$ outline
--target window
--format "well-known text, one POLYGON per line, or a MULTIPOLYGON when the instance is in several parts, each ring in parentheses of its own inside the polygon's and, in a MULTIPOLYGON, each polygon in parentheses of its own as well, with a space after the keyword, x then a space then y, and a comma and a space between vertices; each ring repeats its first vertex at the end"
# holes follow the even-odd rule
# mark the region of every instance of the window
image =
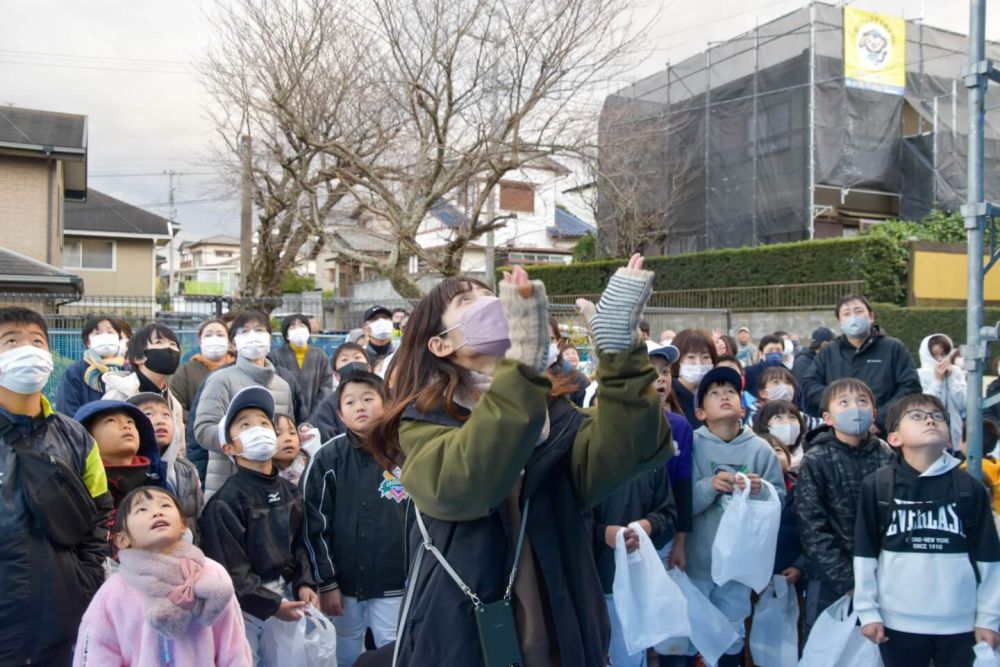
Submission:
POLYGON ((536 252, 524 252, 514 251, 509 253, 509 262, 513 264, 563 264, 566 260, 566 256, 561 254, 551 254, 536 252))
POLYGON ((64 268, 99 270, 113 270, 115 266, 115 242, 95 239, 66 239, 64 245, 64 268))
POLYGON ((234 254, 233 251, 216 250, 214 255, 218 258, 232 258, 234 254))
POLYGON ((500 197, 499 208, 503 210, 530 213, 534 213, 534 192, 532 184, 511 182, 500 182, 500 197))

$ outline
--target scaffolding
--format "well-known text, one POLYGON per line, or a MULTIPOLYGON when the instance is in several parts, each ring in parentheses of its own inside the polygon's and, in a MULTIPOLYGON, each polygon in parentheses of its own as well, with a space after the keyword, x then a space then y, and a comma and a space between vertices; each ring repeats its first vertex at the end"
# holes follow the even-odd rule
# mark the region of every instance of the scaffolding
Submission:
MULTIPOLYGON (((598 180, 600 247, 615 252, 640 248, 648 252, 676 253, 809 239, 845 233, 826 222, 853 208, 860 216, 920 218, 934 206, 956 211, 966 198, 965 131, 957 125, 968 111, 968 90, 955 84, 967 56, 965 36, 910 21, 906 24, 906 84, 903 96, 845 86, 843 7, 814 2, 674 65, 608 97, 601 114, 598 180), (635 233, 634 219, 647 221, 635 233)), ((1000 113, 994 113, 984 125, 987 194, 1000 199, 1000 113)), ((989 92, 987 106, 1000 109, 1000 90, 989 92)), ((987 44, 988 56, 1000 61, 1000 44, 987 44)))

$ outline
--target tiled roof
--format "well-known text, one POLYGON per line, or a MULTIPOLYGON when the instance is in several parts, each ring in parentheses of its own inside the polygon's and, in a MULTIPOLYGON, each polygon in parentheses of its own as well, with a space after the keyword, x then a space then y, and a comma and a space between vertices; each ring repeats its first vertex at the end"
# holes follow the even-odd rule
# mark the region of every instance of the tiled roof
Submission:
POLYGON ((168 219, 117 199, 90 187, 87 202, 67 202, 65 206, 65 233, 72 235, 73 232, 88 233, 106 233, 168 237, 170 233, 170 225, 168 219))
POLYGON ((82 115, 6 107, 0 107, 0 143, 32 145, 82 150, 86 148, 87 132, 86 116, 82 115))
POLYGON ((37 288, 41 286, 48 288, 59 286, 73 287, 82 291, 82 279, 78 276, 40 261, 4 248, 0 248, 0 283, 6 286, 23 285, 25 289, 37 288))
POLYGON ((555 226, 548 227, 547 232, 550 237, 559 238, 578 238, 586 235, 595 233, 595 228, 576 216, 562 209, 557 207, 555 213, 555 226))

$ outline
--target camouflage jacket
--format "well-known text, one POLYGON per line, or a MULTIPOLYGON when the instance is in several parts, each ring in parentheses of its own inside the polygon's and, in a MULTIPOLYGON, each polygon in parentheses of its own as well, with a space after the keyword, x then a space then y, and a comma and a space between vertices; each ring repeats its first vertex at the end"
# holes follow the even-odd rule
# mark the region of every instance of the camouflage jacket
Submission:
POLYGON ((800 465, 800 477, 796 490, 796 512, 803 549, 807 559, 810 578, 818 578, 841 596, 854 588, 853 567, 853 555, 857 510, 861 483, 864 477, 890 461, 892 453, 888 445, 873 435, 856 447, 852 447, 837 440, 832 430, 828 427, 815 431, 800 465))

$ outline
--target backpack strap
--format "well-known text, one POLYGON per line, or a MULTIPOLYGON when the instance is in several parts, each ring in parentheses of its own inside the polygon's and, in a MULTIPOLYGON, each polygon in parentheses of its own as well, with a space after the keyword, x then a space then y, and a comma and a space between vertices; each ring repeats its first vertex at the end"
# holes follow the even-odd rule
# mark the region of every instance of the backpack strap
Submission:
POLYGON ((979 483, 970 475, 955 467, 950 472, 956 494, 958 512, 962 521, 967 536, 972 534, 976 527, 976 518, 975 495, 979 483))
POLYGON ((891 522, 894 502, 894 494, 895 472, 894 468, 891 464, 882 466, 875 471, 875 487, 877 504, 878 532, 880 543, 891 522))

